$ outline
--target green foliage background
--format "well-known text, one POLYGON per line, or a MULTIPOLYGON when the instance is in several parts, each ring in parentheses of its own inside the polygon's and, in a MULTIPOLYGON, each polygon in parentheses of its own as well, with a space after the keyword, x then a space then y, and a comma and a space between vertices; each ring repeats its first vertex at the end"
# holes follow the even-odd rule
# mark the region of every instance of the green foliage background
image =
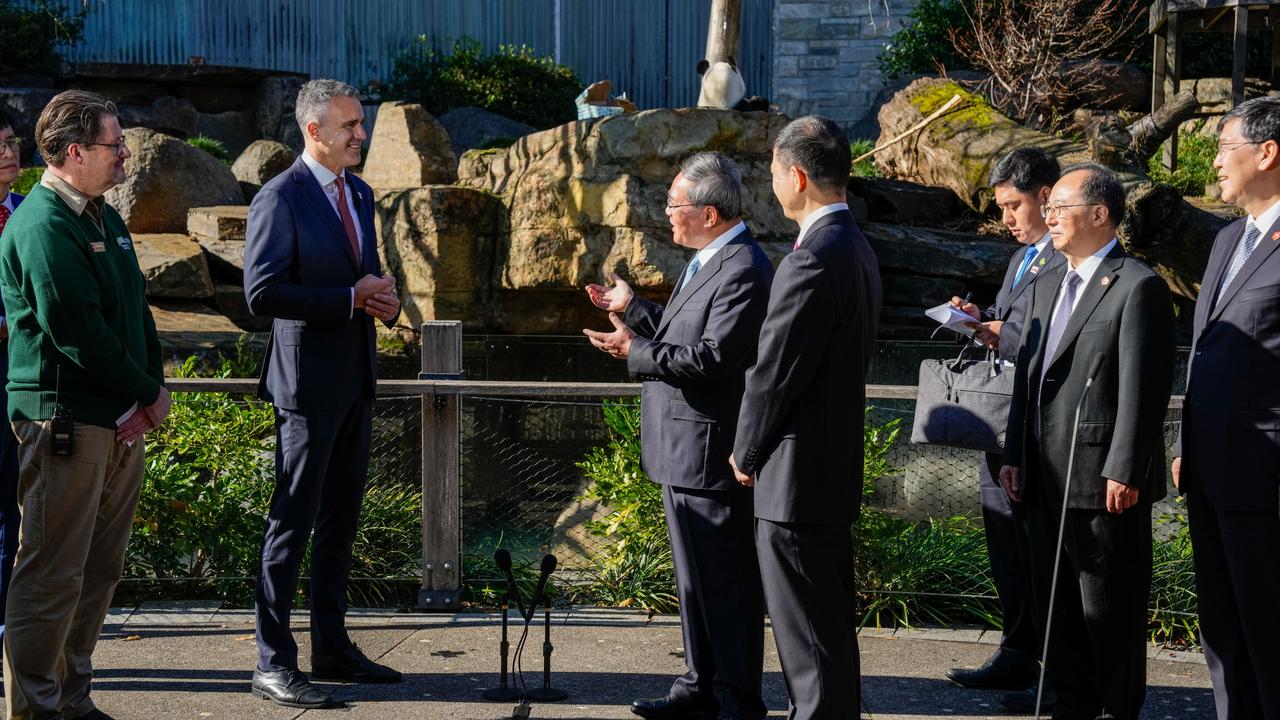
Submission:
POLYGON ((1148 161, 1148 171, 1153 180, 1169 184, 1185 196, 1203 196, 1207 185, 1217 181, 1217 171, 1212 165, 1217 152, 1217 136, 1203 133, 1204 119, 1189 124, 1179 131, 1176 169, 1172 172, 1165 170, 1162 161, 1162 150, 1158 150, 1148 161))
POLYGON ((81 39, 88 5, 82 5, 76 12, 69 9, 80 3, 37 0, 30 8, 20 7, 10 0, 0 0, 0 33, 3 37, 3 51, 0 55, 0 71, 53 75, 59 71, 61 59, 55 48, 61 43, 73 44, 81 39))
POLYGON ((585 87, 572 69, 554 62, 552 58, 539 56, 528 46, 502 45, 493 54, 486 54, 478 41, 468 37, 455 40, 447 54, 436 53, 427 35, 422 35, 401 52, 386 83, 379 86, 370 85, 366 91, 385 100, 401 100, 421 104, 436 117, 457 107, 476 106, 542 130, 575 119, 574 99, 585 87))
POLYGON ((230 165, 231 161, 228 150, 223 142, 204 135, 198 135, 187 139, 187 143, 207 153, 225 165, 230 165))

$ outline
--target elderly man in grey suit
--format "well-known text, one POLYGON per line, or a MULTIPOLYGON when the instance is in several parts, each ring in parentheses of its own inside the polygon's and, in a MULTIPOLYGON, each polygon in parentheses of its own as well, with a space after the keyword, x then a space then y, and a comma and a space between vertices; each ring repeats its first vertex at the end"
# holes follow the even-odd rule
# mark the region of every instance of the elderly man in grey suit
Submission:
MULTIPOLYGON (((1163 279, 1123 250, 1114 235, 1124 211, 1124 190, 1114 173, 1099 165, 1085 164, 1066 168, 1044 208, 1054 245, 1068 261, 1037 280, 1026 316, 1008 425, 1005 464, 999 476, 1012 501, 1027 503, 1034 564, 1049 569, 1042 582, 1051 582, 1056 552, 1062 552, 1047 667, 1058 697, 1053 718, 1137 720, 1145 697, 1147 603, 1152 571, 1151 504, 1165 495, 1163 422, 1171 389, 1174 352, 1174 320, 1169 290, 1163 279), (1061 548, 1057 546, 1059 525, 1065 512, 1065 529, 1061 548)), ((1050 587, 1040 586, 1036 593, 1046 610, 1050 587)))
POLYGON ((792 707, 791 720, 857 718, 861 704, 851 525, 859 515, 862 488, 865 379, 873 351, 882 295, 877 259, 849 211, 845 195, 851 160, 848 142, 834 121, 809 115, 787 124, 773 144, 772 186, 786 216, 801 225, 793 250, 779 265, 760 339, 758 361, 749 373, 731 460, 740 483, 755 487, 756 541, 768 609, 792 707))
POLYGON ((763 602, 753 543, 753 492, 736 484, 728 459, 743 392, 744 373, 754 360, 760 326, 765 314, 773 268, 742 221, 741 173, 728 157, 707 151, 685 161, 669 190, 666 210, 676 244, 696 250, 665 307, 638 296, 617 276, 612 289, 590 284, 586 289, 593 304, 608 312, 615 331, 606 333, 583 330, 594 346, 627 361, 629 373, 642 380, 642 467, 651 479, 661 484, 674 561, 687 668, 664 697, 635 700, 632 712, 649 719, 738 718, 756 720, 767 714, 761 696, 763 653, 763 602))
POLYGON ((1175 481, 1186 496, 1195 563, 1203 647, 1212 678, 1219 720, 1280 720, 1280 617, 1273 606, 1280 593, 1280 382, 1280 187, 1280 99, 1266 96, 1241 103, 1224 119, 1215 163, 1224 200, 1249 213, 1221 231, 1214 242, 1194 314, 1193 339, 1180 437, 1172 468, 1175 481))

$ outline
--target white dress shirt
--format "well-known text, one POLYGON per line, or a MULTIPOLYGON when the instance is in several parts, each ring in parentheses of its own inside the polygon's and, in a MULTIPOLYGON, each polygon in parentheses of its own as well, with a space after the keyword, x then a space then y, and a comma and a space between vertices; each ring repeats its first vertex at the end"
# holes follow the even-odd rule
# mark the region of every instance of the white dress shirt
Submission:
POLYGON ((720 235, 706 246, 698 251, 696 255, 700 268, 705 267, 708 262, 716 255, 718 251, 730 242, 738 235, 747 229, 743 221, 739 221, 738 223, 725 232, 720 235))
POLYGON ((839 211, 848 211, 849 207, 847 203, 841 202, 820 207, 809 215, 802 223, 796 244, 798 248, 806 238, 811 227, 820 219, 826 216, 839 211))

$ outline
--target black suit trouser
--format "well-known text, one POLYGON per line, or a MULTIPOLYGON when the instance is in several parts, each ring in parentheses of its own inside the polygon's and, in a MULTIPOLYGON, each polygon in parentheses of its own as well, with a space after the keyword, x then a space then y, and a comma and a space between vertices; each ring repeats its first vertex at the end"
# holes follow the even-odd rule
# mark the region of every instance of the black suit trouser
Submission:
MULTIPOLYGON (((1057 694, 1053 720, 1092 720, 1103 717, 1119 720, 1137 720, 1146 697, 1146 627, 1152 568, 1151 506, 1144 501, 1118 516, 1099 509, 1068 509, 1049 645, 1047 673, 1057 694)), ((1029 519, 1036 564, 1046 570, 1037 578, 1036 599, 1042 617, 1047 617, 1051 578, 1061 510, 1058 500, 1045 492, 1037 492, 1030 498, 1029 519)))
MULTIPOLYGON (((19 534, 21 514, 17 499, 18 491, 18 476, 19 472, 17 454, 18 441, 7 421, 0 429, 0 638, 3 637, 5 617, 4 609, 19 543, 19 534)), ((0 353, 7 349, 0 343, 0 353)), ((0 400, 5 396, 0 392, 0 400)))
POLYGON ((758 720, 768 712, 761 696, 764 632, 764 605, 753 539, 753 507, 751 491, 745 488, 717 490, 695 489, 663 485, 663 501, 672 547, 687 672, 675 680, 670 693, 674 698, 706 700, 714 697, 719 705, 719 717, 758 720))
POLYGON ((860 717, 860 666, 857 642, 858 620, 855 609, 855 581, 851 530, 848 524, 781 523, 756 519, 756 540, 766 603, 791 703, 790 720, 847 720, 860 717))
POLYGON ((314 536, 310 563, 311 627, 312 653, 341 650, 350 642, 345 630, 346 594, 351 557, 366 480, 371 431, 372 399, 362 398, 345 410, 326 412, 298 412, 276 408, 276 479, 263 546, 256 595, 257 643, 260 669, 270 671, 298 667, 298 647, 290 632, 289 619, 299 571, 313 528, 314 536))
POLYGON ((986 452, 980 466, 980 493, 985 535, 993 578, 1002 610, 1003 632, 1000 649, 1017 655, 1019 659, 1030 662, 1039 658, 1043 623, 1038 623, 1034 611, 1033 583, 1030 541, 1023 504, 1011 501, 997 479, 1004 456, 986 452))
POLYGON ((1275 509, 1258 512, 1228 512, 1216 508, 1202 492, 1191 490, 1186 495, 1195 564, 1202 642, 1214 689, 1218 720, 1280 720, 1280 615, 1275 611, 1276 599, 1280 597, 1280 517, 1275 509))

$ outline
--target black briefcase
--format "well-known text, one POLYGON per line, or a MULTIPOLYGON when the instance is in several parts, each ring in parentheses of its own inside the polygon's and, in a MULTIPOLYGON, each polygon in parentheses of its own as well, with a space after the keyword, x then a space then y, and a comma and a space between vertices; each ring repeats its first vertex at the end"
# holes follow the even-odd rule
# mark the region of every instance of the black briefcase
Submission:
POLYGON ((913 443, 951 447, 997 453, 1003 452, 1014 378, 1013 367, 1004 365, 989 351, 985 359, 970 358, 967 346, 955 360, 923 360, 920 366, 917 399, 911 438, 913 443))

